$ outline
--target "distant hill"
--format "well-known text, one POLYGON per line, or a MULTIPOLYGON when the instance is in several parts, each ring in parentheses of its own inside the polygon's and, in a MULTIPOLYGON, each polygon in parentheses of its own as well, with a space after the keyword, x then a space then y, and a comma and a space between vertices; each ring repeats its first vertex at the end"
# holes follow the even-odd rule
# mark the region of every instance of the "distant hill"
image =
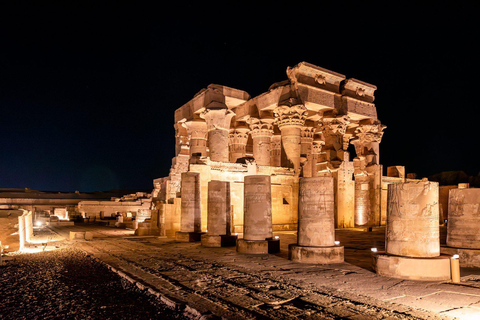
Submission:
POLYGON ((440 185, 456 185, 459 183, 469 183, 471 188, 472 187, 480 188, 480 173, 475 176, 471 176, 467 174, 463 171, 447 171, 432 175, 428 177, 429 180, 439 182, 440 185))

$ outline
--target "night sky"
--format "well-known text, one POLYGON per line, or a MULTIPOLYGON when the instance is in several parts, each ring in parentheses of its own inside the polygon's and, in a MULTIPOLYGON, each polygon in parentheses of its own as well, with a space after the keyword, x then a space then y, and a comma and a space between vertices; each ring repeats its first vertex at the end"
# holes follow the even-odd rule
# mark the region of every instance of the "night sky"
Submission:
POLYGON ((25 188, 54 191, 88 191, 118 189, 151 190, 153 179, 168 175, 174 151, 173 112, 212 82, 247 91, 252 97, 266 92, 271 84, 287 79, 285 69, 303 61, 376 85, 376 105, 379 119, 387 126, 381 146, 380 162, 385 166, 405 164, 407 172, 415 172, 421 177, 444 171, 461 170, 476 176, 480 170, 478 157, 479 99, 479 6, 467 5, 457 1, 449 5, 405 5, 401 2, 387 2, 388 6, 358 4, 354 6, 343 1, 311 6, 312 1, 270 2, 260 5, 245 1, 226 1, 215 5, 197 1, 195 5, 178 1, 172 6, 149 7, 131 3, 99 1, 39 1, 35 4, 21 1, 1 1, 0 10, 0 188, 25 188))

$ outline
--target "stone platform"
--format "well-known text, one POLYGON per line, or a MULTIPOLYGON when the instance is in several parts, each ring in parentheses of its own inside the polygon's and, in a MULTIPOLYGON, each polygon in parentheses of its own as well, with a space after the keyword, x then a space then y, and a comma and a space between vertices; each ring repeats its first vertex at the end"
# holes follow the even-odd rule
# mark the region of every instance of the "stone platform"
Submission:
POLYGON ((344 246, 318 247, 314 247, 300 246, 296 244, 289 244, 289 260, 296 262, 302 263, 319 264, 331 264, 340 263, 344 262, 344 246))
POLYGON ((236 244, 237 252, 241 253, 252 254, 272 254, 280 252, 280 239, 258 240, 250 240, 238 239, 236 244))
POLYGON ((415 258, 399 256, 388 255, 383 252, 373 254, 373 265, 378 275, 389 277, 403 279, 427 281, 448 281, 451 279, 450 256, 446 256, 442 255, 438 257, 428 258, 415 258))
POLYGON ((201 236, 206 233, 202 232, 185 232, 177 231, 175 234, 175 240, 179 242, 196 242, 201 241, 201 236))
POLYGON ((201 236, 201 240, 202 246, 207 247, 225 247, 236 246, 237 239, 237 235, 212 235, 204 234, 201 236))

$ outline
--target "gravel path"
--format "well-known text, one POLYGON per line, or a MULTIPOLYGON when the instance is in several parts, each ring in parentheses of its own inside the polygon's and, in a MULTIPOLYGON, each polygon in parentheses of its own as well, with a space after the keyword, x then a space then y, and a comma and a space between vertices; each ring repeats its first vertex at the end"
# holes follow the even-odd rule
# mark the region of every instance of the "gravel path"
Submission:
POLYGON ((4 266, 0 268, 0 319, 185 319, 183 316, 167 308, 154 297, 142 292, 138 288, 111 271, 104 265, 90 257, 83 252, 73 248, 66 248, 58 250, 33 254, 25 254, 17 255, 4 266))

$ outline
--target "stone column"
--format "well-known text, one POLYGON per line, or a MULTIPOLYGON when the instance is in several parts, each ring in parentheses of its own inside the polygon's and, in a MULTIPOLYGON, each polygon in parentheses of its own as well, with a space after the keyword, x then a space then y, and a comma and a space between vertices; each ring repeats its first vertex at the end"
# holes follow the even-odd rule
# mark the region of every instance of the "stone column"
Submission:
POLYGON ((419 182, 391 184, 388 187, 388 207, 385 244, 386 248, 385 254, 375 255, 376 269, 378 274, 399 278, 421 280, 450 280, 450 258, 440 256, 440 244, 438 218, 439 214, 438 193, 438 183, 423 180, 419 182))
POLYGON ((208 144, 210 160, 221 162, 229 162, 229 133, 231 120, 235 113, 225 108, 219 109, 206 109, 200 116, 205 119, 208 132, 208 144))
POLYGON ((244 230, 243 239, 237 240, 237 251, 241 253, 264 254, 278 252, 279 248, 279 244, 278 240, 273 240, 272 221, 271 186, 270 176, 260 175, 253 175, 249 176, 245 176, 244 183, 244 230))
POLYGON ((270 154, 271 160, 271 164, 269 165, 279 167, 281 166, 281 135, 274 134, 271 138, 270 150, 271 150, 270 154))
POLYGON ((449 192, 449 202, 446 246, 441 246, 441 253, 450 255, 457 254, 461 257, 459 262, 461 267, 480 268, 480 188, 460 188, 460 184, 458 189, 451 189, 449 192))
POLYGON ((312 143, 312 161, 311 165, 312 169, 312 176, 314 177, 318 175, 318 171, 317 164, 319 160, 320 155, 322 151, 322 147, 324 146, 325 142, 319 138, 315 138, 312 143))
POLYGON ((306 177, 300 178, 299 197, 298 243, 289 245, 289 259, 297 262, 308 263, 326 264, 333 263, 340 263, 344 261, 344 248, 335 244, 334 207, 334 182, 333 177, 306 177))
POLYGON ((26 239, 25 220, 25 215, 23 215, 18 217, 18 225, 19 243, 19 251, 23 251, 25 249, 26 239))
POLYGON ((239 127, 230 130, 229 139, 229 148, 230 153, 229 158, 230 162, 235 163, 237 160, 246 156, 246 146, 248 139, 248 133, 251 129, 244 127, 239 127))
POLYGON ((313 177, 313 164, 312 166, 313 160, 313 142, 315 131, 315 126, 304 126, 301 130, 301 156, 303 161, 302 172, 302 177, 313 177))
POLYGON ((181 188, 181 208, 180 227, 180 231, 176 232, 176 240, 185 242, 200 241, 201 233, 201 223, 200 192, 200 174, 195 172, 182 173, 181 188))
POLYGON ((198 119, 194 119, 196 120, 187 121, 182 124, 187 130, 189 138, 190 144, 190 156, 196 155, 197 156, 207 156, 207 126, 204 120, 198 119))
POLYGON ((281 130, 282 144, 286 157, 286 163, 282 163, 282 166, 289 167, 293 167, 297 177, 300 173, 301 141, 301 130, 305 123, 307 112, 306 107, 302 104, 294 104, 291 106, 284 105, 277 107, 274 111, 279 129, 281 130))
POLYGON ((236 245, 237 236, 231 236, 231 212, 230 189, 230 182, 225 181, 211 180, 208 184, 208 194, 207 233, 201 236, 202 245, 206 247, 211 247, 234 246, 236 245))
POLYGON ((25 228, 26 242, 28 243, 32 241, 33 239, 33 219, 32 212, 29 212, 25 217, 25 228))
POLYGON ((480 189, 476 188, 460 189, 453 189, 449 191, 449 204, 447 230, 447 246, 451 247, 480 249, 480 189))
POLYGON ((271 138, 273 134, 273 119, 264 119, 250 118, 249 121, 251 131, 250 132, 253 142, 253 156, 257 164, 257 165, 270 166, 271 164, 271 156, 270 152, 271 138))
POLYGON ((379 163, 379 144, 383 136, 383 131, 386 127, 377 120, 369 120, 361 123, 355 130, 355 137, 352 142, 355 147, 357 156, 354 160, 355 172, 355 186, 356 190, 355 197, 355 225, 369 227, 381 224, 381 185, 382 167, 379 163))

